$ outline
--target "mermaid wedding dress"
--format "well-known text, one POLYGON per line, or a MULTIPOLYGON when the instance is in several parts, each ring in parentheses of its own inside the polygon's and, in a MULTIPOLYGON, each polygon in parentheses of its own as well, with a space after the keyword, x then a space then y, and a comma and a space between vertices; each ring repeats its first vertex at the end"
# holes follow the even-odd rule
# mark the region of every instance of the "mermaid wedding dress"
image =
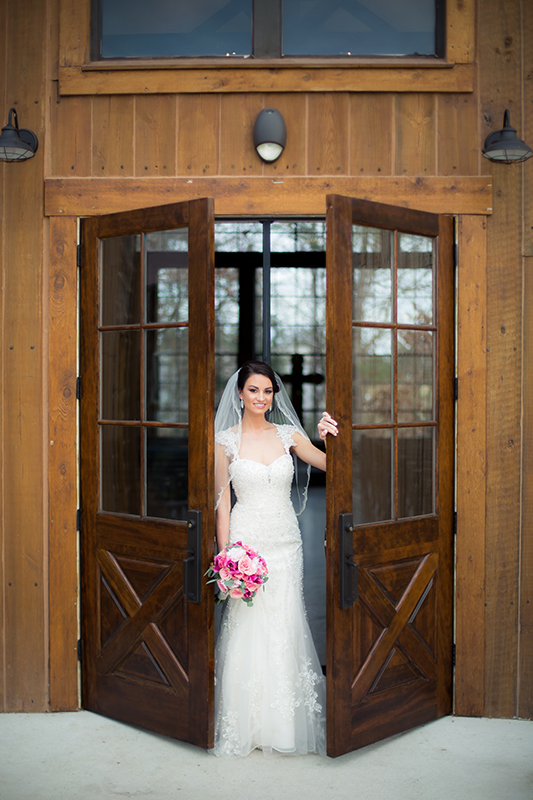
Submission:
POLYGON ((257 592, 252 607, 237 599, 226 599, 215 655, 215 745, 212 752, 218 756, 245 756, 256 747, 268 754, 274 752, 288 754, 325 753, 325 682, 308 625, 303 595, 303 573, 302 542, 298 522, 291 500, 291 486, 294 468, 290 448, 294 443, 291 436, 297 429, 289 425, 278 425, 277 431, 286 452, 268 466, 259 462, 238 457, 238 436, 231 428, 218 435, 216 441, 224 446, 229 460, 229 475, 237 500, 230 517, 230 543, 241 541, 257 550, 267 563, 270 580, 257 592))

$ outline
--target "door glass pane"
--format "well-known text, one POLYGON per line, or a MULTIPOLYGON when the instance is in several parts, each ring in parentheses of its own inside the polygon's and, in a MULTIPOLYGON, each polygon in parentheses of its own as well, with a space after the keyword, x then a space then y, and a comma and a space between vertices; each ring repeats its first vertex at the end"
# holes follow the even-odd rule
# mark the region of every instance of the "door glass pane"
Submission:
POLYGON ((433 419, 433 333, 429 331, 420 331, 398 330, 398 422, 429 421, 433 419))
POLYGON ((188 317, 188 229, 171 230, 146 234, 146 314, 145 318, 147 323, 161 323, 186 322, 188 317))
POLYGON ((188 421, 188 328, 164 328, 145 331, 146 420, 150 421, 183 423, 188 421))
POLYGON ((325 255, 325 221, 273 221, 271 228, 271 341, 272 365, 284 381, 294 407, 310 438, 316 438, 316 423, 325 404, 325 306, 326 284, 325 255))
POLYGON ((135 324, 140 322, 140 236, 135 235, 105 239, 101 241, 100 279, 101 315, 100 325, 111 325, 135 324))
POLYGON ((398 433, 398 514, 400 518, 434 513, 434 427, 414 428, 399 428, 398 433))
POLYGON ((393 519, 392 490, 392 434, 391 429, 362 431, 358 430, 353 432, 353 513, 354 525, 393 519))
POLYGON ((429 237, 399 233, 398 238, 398 289, 397 316, 399 324, 409 324, 428 325, 433 323, 434 289, 433 269, 434 265, 434 244, 435 240, 429 237))
POLYGON ((107 425, 100 425, 100 462, 101 466, 100 495, 100 508, 105 511, 138 515, 141 513, 140 503, 141 493, 140 468, 141 455, 140 442, 140 428, 134 427, 107 425))
POLYGON ((353 317, 354 321, 384 323, 392 321, 392 276, 393 232, 361 226, 352 226, 352 259, 354 275, 353 317))
POLYGON ((151 0, 150 4, 143 0, 102 0, 102 19, 101 58, 167 56, 207 56, 246 55, 252 53, 252 23, 251 18, 252 0, 197 0, 193 3, 182 0, 151 0))
POLYGON ((146 480, 146 514, 149 516, 175 520, 187 519, 188 497, 188 431, 184 429, 157 427, 146 429, 146 449, 147 457, 146 480))
POLYGON ((238 367, 240 306, 239 301, 239 269, 230 267, 224 268, 215 269, 215 376, 216 380, 215 393, 215 407, 217 407, 227 381, 238 367))
POLYGON ((108 420, 140 420, 140 332, 135 329, 125 331, 104 331, 100 333, 101 383, 101 409, 100 418, 108 420))
POLYGON ((390 423, 392 419, 392 340, 391 331, 378 328, 367 328, 353 327, 353 334, 353 424, 371 424, 390 423))
POLYGON ((436 6, 435 0, 409 0, 400 3, 396 0, 359 0, 355 3, 333 3, 329 0, 316 0, 309 2, 298 0, 283 0, 283 55, 373 55, 436 54, 435 42, 436 6))

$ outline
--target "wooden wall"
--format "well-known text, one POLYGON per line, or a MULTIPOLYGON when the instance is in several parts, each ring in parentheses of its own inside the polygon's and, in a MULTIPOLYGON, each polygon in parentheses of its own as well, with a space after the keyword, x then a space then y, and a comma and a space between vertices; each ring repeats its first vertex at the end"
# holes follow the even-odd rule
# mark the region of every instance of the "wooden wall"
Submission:
POLYGON ((457 675, 456 711, 464 715, 533 716, 533 440, 533 332, 527 311, 533 296, 533 163, 520 166, 491 165, 480 156, 486 133, 501 126, 506 106, 520 135, 533 144, 532 71, 533 6, 525 0, 450 0, 448 58, 460 62, 455 70, 422 69, 294 72, 243 70, 200 86, 210 75, 160 70, 81 71, 86 5, 68 0, 6 0, 0 10, 4 44, 4 82, 0 82, 1 116, 17 101, 22 124, 38 132, 41 148, 32 162, 2 165, 4 210, 0 227, 2 282, 2 447, 0 631, 0 710, 69 709, 77 705, 76 660, 76 429, 74 391, 76 368, 76 278, 75 261, 76 217, 203 195, 215 195, 217 213, 323 213, 325 193, 333 191, 457 214, 460 257, 458 284, 458 402, 457 675), (263 164, 253 150, 251 132, 257 112, 270 104, 282 110, 288 129, 287 149, 276 165, 263 164))

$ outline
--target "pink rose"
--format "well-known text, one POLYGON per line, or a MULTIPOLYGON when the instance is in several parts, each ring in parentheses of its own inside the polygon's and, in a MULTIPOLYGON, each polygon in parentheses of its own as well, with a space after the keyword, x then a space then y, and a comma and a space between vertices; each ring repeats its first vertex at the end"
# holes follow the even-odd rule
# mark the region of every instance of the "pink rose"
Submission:
POLYGON ((226 569, 228 568, 224 566, 219 569, 219 571, 220 579, 225 581, 231 578, 231 573, 229 569, 226 569))
POLYGON ((242 598, 244 594, 242 590, 240 588, 236 587, 230 590, 230 597, 234 598, 235 599, 240 599, 242 598))
POLYGON ((245 575, 250 575, 254 573, 255 569, 252 561, 248 555, 243 555, 238 563, 238 567, 240 572, 245 575))
POLYGON ((253 593, 257 590, 258 587, 256 583, 252 580, 247 579, 245 582, 246 589, 250 592, 253 593))
POLYGON ((220 590, 224 593, 225 593, 228 591, 226 587, 222 581, 218 579, 217 583, 220 590))

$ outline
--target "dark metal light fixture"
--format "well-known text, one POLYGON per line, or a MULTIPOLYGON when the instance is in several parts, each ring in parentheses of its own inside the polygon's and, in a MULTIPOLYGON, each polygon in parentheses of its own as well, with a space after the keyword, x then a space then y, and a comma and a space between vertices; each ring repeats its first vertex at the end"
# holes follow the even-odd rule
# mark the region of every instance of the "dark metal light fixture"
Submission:
POLYGON ((34 156, 38 148, 38 140, 36 135, 31 131, 27 129, 19 129, 17 114, 15 108, 11 108, 9 112, 8 123, 2 130, 0 137, 0 160, 5 161, 24 161, 34 156), (11 123, 14 115, 14 125, 11 123))
POLYGON ((258 115, 254 124, 253 137, 254 145, 260 157, 267 162, 272 162, 278 159, 285 148, 287 135, 285 122, 283 117, 278 110, 271 108, 265 108, 258 115))
POLYGON ((510 126, 510 111, 506 109, 504 115, 503 128, 488 135, 485 142, 485 146, 482 152, 484 157, 492 161, 510 164, 522 162, 533 156, 533 150, 526 144, 516 136, 516 129, 510 126))

